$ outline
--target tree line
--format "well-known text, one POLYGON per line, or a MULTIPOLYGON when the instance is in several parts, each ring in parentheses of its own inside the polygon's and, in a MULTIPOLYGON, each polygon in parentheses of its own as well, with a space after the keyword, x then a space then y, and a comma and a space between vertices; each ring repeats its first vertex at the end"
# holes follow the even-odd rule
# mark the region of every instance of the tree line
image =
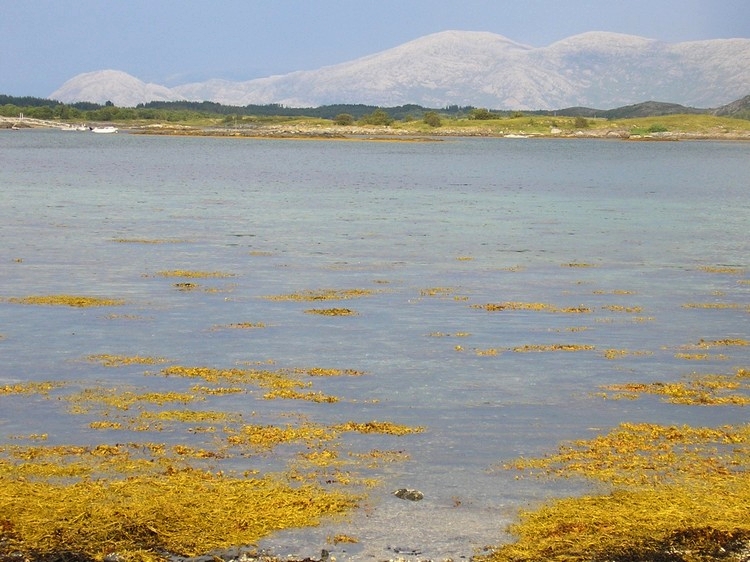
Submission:
POLYGON ((335 104, 304 108, 288 107, 277 103, 240 106, 225 105, 208 101, 155 101, 139 104, 135 107, 117 107, 111 101, 101 104, 90 102, 63 103, 56 100, 27 96, 12 96, 0 94, 0 116, 15 117, 22 113, 26 116, 46 120, 56 119, 76 121, 109 121, 152 120, 164 122, 177 122, 208 118, 223 118, 228 122, 242 118, 303 117, 328 119, 344 125, 353 123, 388 124, 395 120, 404 121, 423 120, 431 126, 439 126, 442 118, 484 120, 521 117, 527 115, 616 119, 639 116, 652 116, 676 113, 710 113, 745 119, 750 118, 750 96, 726 106, 728 111, 688 108, 675 104, 648 102, 607 110, 599 110, 583 107, 574 107, 557 110, 513 111, 451 105, 438 109, 414 104, 386 107, 363 104, 335 104))
POLYGON ((152 120, 177 122, 193 119, 222 117, 228 119, 247 117, 304 117, 374 124, 388 124, 395 120, 405 121, 425 119, 436 127, 436 116, 454 118, 491 119, 511 116, 513 112, 479 109, 472 106, 451 105, 440 109, 429 108, 414 104, 386 107, 363 104, 335 104, 304 108, 290 107, 275 103, 267 104, 251 104, 244 106, 230 106, 208 101, 155 101, 139 104, 133 108, 119 107, 110 102, 103 104, 89 102, 63 103, 56 100, 26 96, 19 97, 0 94, 0 116, 14 117, 22 113, 26 116, 41 119, 51 119, 97 121, 152 120))

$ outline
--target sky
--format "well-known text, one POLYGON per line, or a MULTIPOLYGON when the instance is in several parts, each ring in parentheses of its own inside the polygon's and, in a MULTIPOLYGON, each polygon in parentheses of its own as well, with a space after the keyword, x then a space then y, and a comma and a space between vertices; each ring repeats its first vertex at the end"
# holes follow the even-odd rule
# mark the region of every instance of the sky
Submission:
POLYGON ((450 29, 493 32, 533 47, 543 47, 570 36, 588 31, 606 31, 638 35, 671 43, 720 38, 750 38, 750 0, 183 0, 0 0, 0 95, 45 97, 79 73, 108 69, 124 71, 144 81, 170 86, 216 78, 240 81, 337 64, 394 47, 424 35, 450 29))

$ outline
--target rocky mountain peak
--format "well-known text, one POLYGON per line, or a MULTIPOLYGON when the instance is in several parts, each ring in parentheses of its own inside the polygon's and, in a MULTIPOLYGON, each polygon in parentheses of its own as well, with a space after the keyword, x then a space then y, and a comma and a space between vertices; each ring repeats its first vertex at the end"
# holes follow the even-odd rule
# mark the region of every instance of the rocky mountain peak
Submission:
POLYGON ((125 73, 111 70, 82 74, 68 81, 50 96, 64 102, 89 101, 127 106, 153 101, 187 100, 239 105, 274 103, 302 107, 341 103, 356 103, 389 106, 413 103, 429 107, 442 107, 455 104, 498 109, 552 109, 576 106, 610 108, 652 100, 662 100, 695 107, 716 107, 746 95, 750 90, 750 39, 717 40, 671 44, 632 35, 594 31, 566 38, 546 47, 534 48, 490 32, 448 30, 421 37, 384 51, 331 66, 242 82, 212 80, 169 88, 155 84, 147 84, 125 73))

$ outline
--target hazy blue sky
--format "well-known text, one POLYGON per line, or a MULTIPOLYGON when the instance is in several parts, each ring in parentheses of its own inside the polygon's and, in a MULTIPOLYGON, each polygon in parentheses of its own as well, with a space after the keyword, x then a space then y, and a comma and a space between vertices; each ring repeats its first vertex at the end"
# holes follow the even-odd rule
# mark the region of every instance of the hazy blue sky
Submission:
POLYGON ((672 42, 717 38, 750 37, 750 0, 292 0, 0 0, 0 94, 46 96, 78 73, 107 69, 123 70, 145 81, 171 85, 214 78, 242 80, 335 64, 390 48, 426 34, 450 29, 490 31, 531 46, 542 47, 571 35, 592 30, 621 32, 672 42))

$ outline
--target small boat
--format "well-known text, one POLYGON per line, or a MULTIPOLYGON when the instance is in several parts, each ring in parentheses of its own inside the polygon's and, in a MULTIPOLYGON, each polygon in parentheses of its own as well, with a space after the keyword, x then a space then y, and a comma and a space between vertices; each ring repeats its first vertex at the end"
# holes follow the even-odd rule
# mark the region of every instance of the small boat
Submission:
POLYGON ((117 127, 111 126, 107 126, 103 127, 90 127, 89 130, 94 133, 106 134, 111 133, 117 133, 118 131, 117 127))

